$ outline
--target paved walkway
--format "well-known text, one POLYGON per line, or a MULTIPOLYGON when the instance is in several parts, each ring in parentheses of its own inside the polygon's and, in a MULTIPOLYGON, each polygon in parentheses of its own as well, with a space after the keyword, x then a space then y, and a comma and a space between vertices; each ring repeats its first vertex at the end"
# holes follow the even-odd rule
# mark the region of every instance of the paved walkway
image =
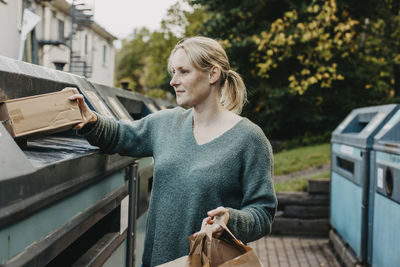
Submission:
MULTIPOLYGON (((254 248, 261 261, 265 267, 341 267, 343 266, 336 257, 330 244, 328 238, 317 238, 294 236, 267 236, 249 244, 250 247, 254 248)), ((311 176, 315 174, 325 172, 330 170, 330 164, 327 164, 320 167, 312 168, 294 173, 274 177, 274 182, 277 183, 287 181, 296 178, 311 176)))
POLYGON ((340 267, 342 266, 335 256, 327 238, 290 237, 288 236, 267 236, 249 244, 256 252, 265 267, 322 267, 340 267))

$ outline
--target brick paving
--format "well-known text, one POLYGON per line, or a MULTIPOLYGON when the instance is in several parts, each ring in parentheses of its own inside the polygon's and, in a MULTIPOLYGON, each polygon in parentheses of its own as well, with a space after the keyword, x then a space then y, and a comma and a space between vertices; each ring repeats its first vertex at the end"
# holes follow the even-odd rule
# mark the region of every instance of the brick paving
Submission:
POLYGON ((255 251, 265 267, 342 267, 342 266, 337 259, 334 254, 327 238, 315 238, 291 236, 267 236, 249 244, 255 251))

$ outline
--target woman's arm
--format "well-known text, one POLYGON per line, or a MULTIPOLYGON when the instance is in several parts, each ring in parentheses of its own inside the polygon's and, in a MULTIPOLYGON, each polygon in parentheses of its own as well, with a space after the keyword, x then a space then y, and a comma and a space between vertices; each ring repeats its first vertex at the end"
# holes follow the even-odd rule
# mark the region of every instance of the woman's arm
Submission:
POLYGON ((241 209, 228 208, 229 212, 229 220, 227 226, 235 235, 240 240, 244 242, 250 242, 258 239, 270 233, 277 206, 277 200, 274 189, 272 177, 273 177, 273 157, 271 145, 261 130, 256 135, 249 138, 245 152, 243 155, 243 160, 242 195, 243 195, 241 209))
POLYGON ((120 120, 120 121, 102 116, 92 111, 85 102, 83 95, 79 94, 75 88, 76 93, 68 99, 72 101, 77 101, 79 107, 82 115, 83 122, 73 128, 78 130, 78 134, 83 135, 92 145, 100 147, 102 152, 111 154, 116 153, 129 156, 152 156, 151 137, 151 119, 147 117, 144 119, 132 122, 120 120))
POLYGON ((143 119, 132 122, 123 120, 118 121, 114 119, 105 117, 97 113, 97 122, 93 125, 87 125, 77 132, 78 134, 83 135, 92 145, 100 147, 101 151, 105 153, 112 154, 116 153, 127 156, 139 157, 152 156, 152 115, 149 115, 143 119))

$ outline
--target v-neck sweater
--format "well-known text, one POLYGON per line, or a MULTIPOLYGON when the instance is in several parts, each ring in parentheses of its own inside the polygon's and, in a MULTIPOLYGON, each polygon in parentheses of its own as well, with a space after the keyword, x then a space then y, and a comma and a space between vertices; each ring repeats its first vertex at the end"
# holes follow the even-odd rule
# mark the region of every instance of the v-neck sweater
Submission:
POLYGON ((155 266, 188 254, 189 248, 187 237, 200 230, 203 217, 207 217, 207 211, 223 206, 229 209, 229 220, 227 226, 237 238, 245 243, 256 240, 270 233, 271 225, 276 211, 277 201, 272 181, 273 169, 273 156, 270 144, 260 127, 246 118, 242 119, 230 129, 214 139, 202 145, 197 144, 192 129, 193 114, 191 109, 178 108, 160 111, 133 122, 113 120, 99 115, 96 124, 84 128, 80 131, 92 145, 99 146, 101 151, 136 157, 154 156, 153 185, 148 213, 143 261, 144 266, 155 266))

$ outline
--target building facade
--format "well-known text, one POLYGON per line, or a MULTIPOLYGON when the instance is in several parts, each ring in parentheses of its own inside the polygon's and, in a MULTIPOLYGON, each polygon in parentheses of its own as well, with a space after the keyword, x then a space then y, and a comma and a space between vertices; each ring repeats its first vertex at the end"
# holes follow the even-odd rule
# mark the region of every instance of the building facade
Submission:
POLYGON ((114 78, 114 64, 115 54, 113 42, 117 38, 108 32, 98 24, 92 20, 93 11, 85 6, 76 5, 65 0, 43 0, 39 1, 29 0, 0 0, 0 24, 9 26, 0 28, 0 55, 17 59, 19 50, 22 15, 25 8, 29 8, 32 12, 41 17, 40 21, 26 39, 23 60, 29 62, 52 68, 60 69, 86 77, 97 83, 113 86, 114 78))
POLYGON ((23 0, 0 0, 0 26, 0 45, 0 54, 9 57, 16 59, 18 56, 19 48, 20 32, 22 24, 22 12, 23 8, 22 6, 23 0))

